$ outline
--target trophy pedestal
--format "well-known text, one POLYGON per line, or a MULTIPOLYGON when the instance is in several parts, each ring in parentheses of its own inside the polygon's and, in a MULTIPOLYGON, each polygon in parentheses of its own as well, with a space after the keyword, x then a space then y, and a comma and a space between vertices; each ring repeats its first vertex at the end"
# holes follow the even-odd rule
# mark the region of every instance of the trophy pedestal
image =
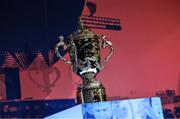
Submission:
POLYGON ((75 106, 60 112, 47 117, 44 119, 106 119, 141 119, 148 118, 148 117, 152 119, 164 119, 163 114, 161 103, 161 101, 159 97, 153 97, 149 98, 141 98, 137 99, 119 100, 109 101, 101 102, 89 103, 79 104, 75 106))
POLYGON ((88 103, 97 102, 106 101, 106 97, 105 90, 104 86, 98 81, 95 80, 91 82, 88 82, 81 84, 78 86, 77 97, 77 101, 79 104, 82 103, 88 103))

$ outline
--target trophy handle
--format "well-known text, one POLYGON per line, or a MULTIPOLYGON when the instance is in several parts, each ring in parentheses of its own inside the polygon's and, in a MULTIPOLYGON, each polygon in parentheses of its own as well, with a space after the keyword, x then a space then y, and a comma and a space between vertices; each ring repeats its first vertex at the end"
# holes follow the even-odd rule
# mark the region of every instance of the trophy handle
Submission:
POLYGON ((108 54, 102 62, 102 66, 103 66, 108 62, 112 55, 114 51, 114 48, 112 46, 112 42, 111 42, 107 40, 105 35, 102 35, 102 41, 103 39, 101 46, 103 49, 107 47, 108 45, 110 48, 110 50, 108 54))
POLYGON ((65 44, 64 39, 64 37, 62 36, 60 36, 59 39, 60 40, 59 43, 56 44, 55 49, 55 53, 57 57, 63 60, 65 64, 71 64, 71 62, 70 61, 65 59, 59 52, 59 48, 62 47, 64 51, 65 50, 69 47, 65 44))

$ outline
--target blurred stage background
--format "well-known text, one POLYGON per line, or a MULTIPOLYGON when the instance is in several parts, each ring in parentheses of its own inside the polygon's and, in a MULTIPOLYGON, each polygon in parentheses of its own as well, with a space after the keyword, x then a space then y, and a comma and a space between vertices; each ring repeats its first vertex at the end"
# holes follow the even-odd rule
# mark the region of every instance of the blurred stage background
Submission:
MULTIPOLYGON (((176 104, 177 100, 179 100, 180 90, 180 34, 179 36, 180 28, 180 0, 135 0, 87 0, 84 5, 82 12, 82 16, 91 14, 86 2, 91 2, 95 4, 95 11, 92 16, 120 19, 120 23, 121 29, 100 29, 94 28, 92 30, 100 35, 105 34, 108 40, 112 41, 115 51, 111 59, 97 77, 105 86, 107 95, 109 100, 116 99, 123 99, 158 96, 161 96, 163 100, 164 109, 167 108, 172 110, 176 104)), ((67 35, 75 30, 75 26, 68 30, 67 31, 65 19, 63 22, 64 26, 58 25, 61 21, 60 20, 65 16, 54 17, 49 13, 45 15, 43 10, 42 18, 41 16, 43 27, 39 26, 37 22, 32 27, 31 31, 35 33, 34 35, 26 33, 26 28, 23 34, 17 31, 24 39, 29 38, 22 44, 27 48, 33 47, 32 50, 28 50, 31 54, 31 61, 24 60, 16 60, 24 58, 18 58, 19 55, 13 55, 14 51, 5 52, 6 55, 2 55, 4 60, 1 62, 0 85, 0 96, 2 101, 7 101, 7 86, 5 82, 5 67, 12 68, 19 71, 19 89, 20 93, 17 98, 21 99, 42 100, 69 99, 76 99, 76 87, 81 81, 81 79, 73 73, 68 65, 63 64, 63 62, 54 58, 53 46, 58 42, 58 36, 61 35, 67 35), (42 30, 44 29, 44 32, 34 31, 36 26, 42 30), (66 28, 66 34, 63 34, 63 28, 66 28), (54 23, 53 19, 59 18, 54 23), (48 22, 47 20, 52 20, 48 22)), ((52 4, 47 0, 47 2, 41 2, 48 5, 52 5, 49 9, 57 3, 55 2, 52 4)), ((1 38, 5 38, 5 34, 1 34, 1 38)), ((1 47, 1 53, 4 54, 3 47, 1 47)), ((33 17, 35 22, 36 19, 38 15, 33 17)), ((102 50, 102 57, 104 56, 104 52, 102 50)), ((64 53, 66 58, 70 57, 64 53)), ((11 46, 10 49, 14 47, 10 42, 11 46)), ((74 8, 71 4, 71 8, 66 8, 69 9, 74 8)), ((58 10, 55 16, 58 16, 58 10)), ((74 21, 68 23, 74 23, 75 19, 74 21)), ((71 10, 68 14, 72 12, 71 10)))

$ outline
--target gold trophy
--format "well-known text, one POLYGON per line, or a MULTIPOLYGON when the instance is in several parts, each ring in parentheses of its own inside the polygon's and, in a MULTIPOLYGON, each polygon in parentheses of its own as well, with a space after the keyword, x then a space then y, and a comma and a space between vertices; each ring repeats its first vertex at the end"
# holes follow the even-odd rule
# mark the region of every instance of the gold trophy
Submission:
POLYGON ((80 18, 79 23, 79 25, 77 31, 72 34, 68 37, 67 43, 64 42, 64 37, 62 36, 59 37, 60 42, 55 46, 55 52, 57 56, 65 62, 65 64, 69 64, 72 66, 73 72, 80 76, 83 80, 83 83, 78 85, 77 92, 77 102, 80 103, 86 103, 93 102, 106 101, 106 98, 105 89, 101 82, 97 80, 96 79, 95 77, 99 71, 101 71, 104 66, 109 59, 111 57, 114 50, 110 41, 106 40, 105 34, 104 36, 103 34, 101 38, 90 30, 89 28, 84 26, 80 18), (110 48, 109 54, 107 56, 104 60, 101 60, 100 54, 100 50, 101 48, 105 49, 108 45, 110 48), (60 48, 62 50, 67 50, 70 56, 70 61, 66 60, 59 52, 60 48), (102 38, 102 42, 98 41, 102 38))

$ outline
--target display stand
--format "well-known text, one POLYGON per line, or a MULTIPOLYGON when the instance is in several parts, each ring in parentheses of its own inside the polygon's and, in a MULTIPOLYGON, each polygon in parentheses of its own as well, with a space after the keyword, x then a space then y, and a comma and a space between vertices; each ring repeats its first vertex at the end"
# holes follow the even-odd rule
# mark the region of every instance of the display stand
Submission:
POLYGON ((49 116, 44 119, 57 119, 55 118, 62 119, 66 119, 70 118, 77 119, 104 119, 102 118, 111 119, 142 119, 146 118, 159 119, 164 119, 163 114, 161 103, 161 101, 159 97, 153 97, 149 98, 144 98, 134 99, 122 100, 118 100, 102 102, 90 103, 80 104, 71 108, 65 110, 50 116, 49 116))

